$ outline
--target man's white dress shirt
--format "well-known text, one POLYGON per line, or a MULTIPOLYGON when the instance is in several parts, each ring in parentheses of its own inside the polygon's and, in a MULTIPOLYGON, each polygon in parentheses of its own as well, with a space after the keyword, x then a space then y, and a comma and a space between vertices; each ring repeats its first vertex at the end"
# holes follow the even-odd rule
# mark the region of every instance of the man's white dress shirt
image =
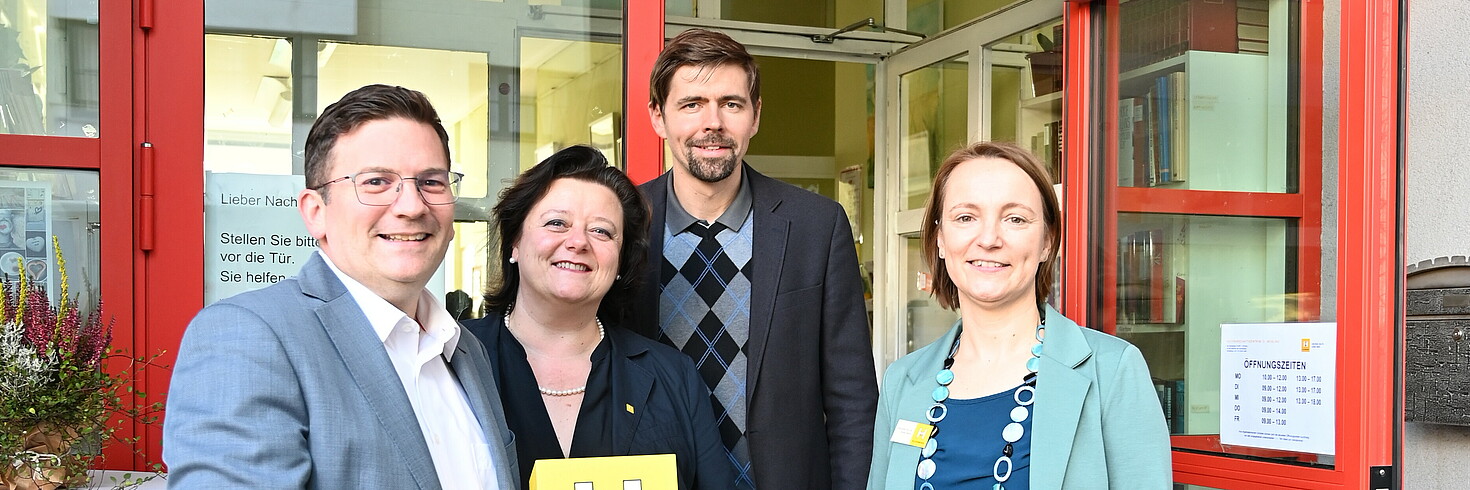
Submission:
POLYGON ((427 445, 441 485, 445 488, 497 489, 496 471, 484 432, 469 405, 464 391, 446 363, 451 360, 461 336, 460 326, 434 296, 426 289, 421 292, 417 308, 422 324, 350 277, 341 272, 325 254, 320 255, 354 298, 383 344, 408 397, 427 445))

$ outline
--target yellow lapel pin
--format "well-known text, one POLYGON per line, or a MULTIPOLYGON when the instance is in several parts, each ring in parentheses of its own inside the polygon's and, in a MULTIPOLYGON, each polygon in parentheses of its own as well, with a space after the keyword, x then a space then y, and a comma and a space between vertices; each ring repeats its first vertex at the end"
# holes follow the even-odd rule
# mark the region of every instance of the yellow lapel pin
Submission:
POLYGON ((631 413, 636 413, 634 407, 630 404, 625 404, 625 407, 628 413, 633 414, 631 413))

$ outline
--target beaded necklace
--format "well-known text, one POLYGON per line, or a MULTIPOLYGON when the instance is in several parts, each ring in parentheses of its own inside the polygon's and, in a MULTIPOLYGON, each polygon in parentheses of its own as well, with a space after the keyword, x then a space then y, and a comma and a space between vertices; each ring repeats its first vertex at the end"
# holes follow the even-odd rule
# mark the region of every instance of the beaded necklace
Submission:
MULTIPOLYGON (((1030 350, 1032 357, 1026 361, 1027 374, 1023 378, 1023 383, 1014 391, 1013 398, 1018 405, 1010 413, 1011 423, 1005 426, 1001 435, 1006 444, 1001 455, 993 465, 993 474, 997 481, 991 490, 1004 490, 1003 483, 1010 478, 1013 466, 1013 444, 1021 439, 1024 434, 1024 428, 1021 424, 1030 414, 1029 406, 1035 402, 1035 388, 1043 342, 1042 334, 1045 327, 1045 311, 1041 311, 1041 321, 1035 329, 1036 342, 1030 350), (1024 400, 1023 393, 1028 395, 1024 400), (1004 473, 1000 472, 1004 465, 1004 473)), ((948 385, 954 381, 954 374, 951 369, 960 343, 962 330, 961 326, 940 371, 936 374, 935 379, 939 386, 931 393, 935 403, 927 411, 926 418, 936 428, 923 449, 917 468, 917 476, 923 481, 918 490, 934 490, 934 486, 928 480, 933 477, 937 469, 933 457, 937 450, 938 423, 947 415, 946 401, 949 397, 948 385)))
MULTIPOLYGON (((576 388, 561 390, 554 390, 543 387, 538 384, 538 391, 545 396, 560 397, 570 396, 580 394, 585 392, 587 388, 586 384, 576 388)), ((598 328, 599 336, 599 345, 605 336, 605 331, 602 323, 599 318, 594 318, 598 328)), ((504 318, 507 329, 511 327, 510 312, 508 308, 504 318)))

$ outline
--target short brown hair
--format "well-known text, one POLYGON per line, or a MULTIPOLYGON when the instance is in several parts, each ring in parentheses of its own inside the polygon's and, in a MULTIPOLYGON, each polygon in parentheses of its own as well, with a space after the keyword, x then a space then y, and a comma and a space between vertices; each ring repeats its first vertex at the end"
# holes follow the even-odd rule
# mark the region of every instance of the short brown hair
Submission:
POLYGON ((1012 162, 1029 176, 1041 195, 1043 207, 1043 221, 1049 236, 1050 254, 1043 258, 1035 276, 1036 300, 1039 305, 1050 297, 1052 286, 1051 279, 1056 270, 1061 238, 1060 204, 1052 185, 1053 181, 1045 165, 1029 151, 1013 143, 1001 142, 976 142, 954 152, 947 157, 938 170, 925 211, 921 231, 922 253, 932 278, 931 294, 937 299, 941 307, 953 310, 959 306, 958 288, 949 276, 938 253, 937 235, 947 183, 955 168, 963 163, 980 158, 994 158, 1012 162))
MULTIPOLYGON (((444 151, 446 170, 449 160, 448 135, 436 111, 423 93, 402 87, 374 84, 353 90, 328 106, 317 118, 310 129, 305 144, 305 169, 306 189, 316 189, 326 181, 341 176, 329 176, 330 156, 337 138, 356 129, 367 122, 398 117, 429 125, 439 137, 444 151)), ((327 188, 323 187, 317 191, 327 200, 327 188)))
POLYGON ((759 69, 754 59, 742 45, 723 33, 693 27, 670 39, 656 60, 650 78, 650 101, 662 110, 669 92, 672 78, 678 69, 685 66, 696 66, 702 69, 728 65, 740 67, 747 74, 749 98, 752 104, 760 100, 760 80, 759 69))

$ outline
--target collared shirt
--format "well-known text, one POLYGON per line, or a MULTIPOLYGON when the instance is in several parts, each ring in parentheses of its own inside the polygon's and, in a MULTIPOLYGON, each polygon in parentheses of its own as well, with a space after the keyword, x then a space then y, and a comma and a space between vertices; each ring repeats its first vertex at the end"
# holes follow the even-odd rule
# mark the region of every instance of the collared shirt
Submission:
MULTIPOLYGON (((753 199, 747 173, 742 171, 740 186, 734 199, 723 213, 715 220, 730 229, 738 232, 744 224, 753 204, 753 199)), ((665 219, 666 227, 676 233, 682 232, 698 220, 687 212, 683 207, 674 191, 672 175, 666 182, 668 195, 672 196, 667 200, 665 219)))
POLYGON ((426 288, 420 294, 417 309, 422 325, 402 311, 338 269, 324 253, 322 257, 362 310, 384 347, 403 386, 429 450, 439 481, 447 488, 497 488, 495 467, 484 431, 477 420, 458 381, 445 362, 451 360, 461 336, 460 326, 426 288))

